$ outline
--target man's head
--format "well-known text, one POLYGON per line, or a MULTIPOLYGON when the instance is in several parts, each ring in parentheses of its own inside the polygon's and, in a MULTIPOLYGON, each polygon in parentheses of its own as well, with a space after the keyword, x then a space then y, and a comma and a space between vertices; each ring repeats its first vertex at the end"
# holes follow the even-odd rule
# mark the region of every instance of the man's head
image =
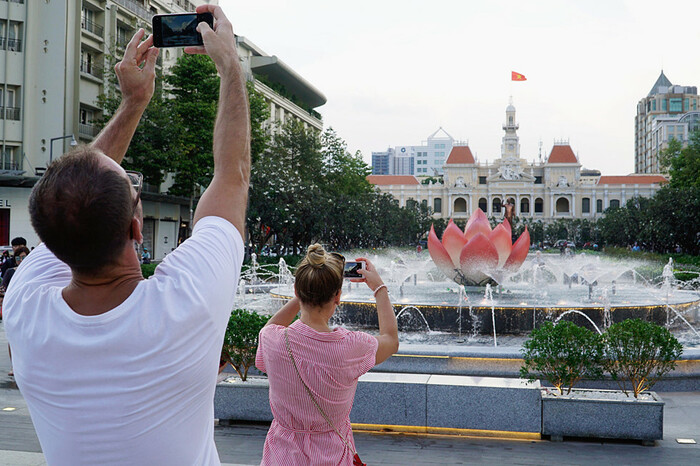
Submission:
POLYGON ((26 239, 22 237, 16 237, 12 239, 11 244, 13 250, 13 254, 17 255, 17 250, 21 247, 26 247, 26 239))
POLYGON ((130 184, 129 177, 119 165, 99 151, 88 146, 80 146, 51 164, 33 190, 29 200, 29 207, 31 222, 39 237, 57 257, 79 273, 92 273, 100 271, 115 262, 133 235, 132 224, 138 205, 137 194, 130 184))

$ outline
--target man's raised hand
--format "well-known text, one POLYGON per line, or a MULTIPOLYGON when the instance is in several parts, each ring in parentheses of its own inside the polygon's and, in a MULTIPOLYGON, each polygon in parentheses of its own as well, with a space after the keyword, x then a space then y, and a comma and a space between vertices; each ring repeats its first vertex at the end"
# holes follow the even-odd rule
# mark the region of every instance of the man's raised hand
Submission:
POLYGON ((216 65, 219 72, 222 76, 228 73, 232 67, 237 65, 238 61, 238 57, 235 45, 235 38, 231 24, 223 12, 220 6, 212 5, 199 5, 195 11, 199 14, 208 12, 212 14, 214 18, 214 29, 210 28, 208 24, 204 22, 200 22, 197 27, 197 31, 202 35, 204 46, 185 47, 185 52, 191 54, 206 54, 210 56, 216 65))
POLYGON ((153 37, 150 36, 142 42, 145 32, 141 27, 135 34, 127 45, 123 59, 115 65, 115 70, 120 86, 124 103, 135 104, 145 107, 149 103, 155 88, 155 65, 159 50, 153 46, 153 37))

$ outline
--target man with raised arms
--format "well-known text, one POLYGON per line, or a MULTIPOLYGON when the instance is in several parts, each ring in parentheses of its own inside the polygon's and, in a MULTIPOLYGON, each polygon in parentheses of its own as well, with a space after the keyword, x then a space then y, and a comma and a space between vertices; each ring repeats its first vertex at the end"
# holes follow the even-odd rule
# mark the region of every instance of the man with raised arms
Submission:
POLYGON ((215 19, 213 31, 205 22, 198 25, 205 46, 186 49, 188 53, 207 53, 213 60, 221 77, 220 97, 213 142, 214 176, 195 210, 193 235, 165 257, 151 278, 143 280, 134 242, 141 244, 143 219, 140 190, 143 177, 120 166, 141 116, 154 92, 155 64, 158 53, 151 37, 142 41, 145 31, 139 30, 127 46, 123 60, 115 67, 122 94, 122 104, 109 123, 91 144, 79 148, 55 161, 36 185, 30 198, 30 218, 42 242, 19 267, 5 301, 5 330, 12 349, 16 381, 25 398, 48 465, 150 464, 220 465, 213 434, 213 399, 223 336, 231 310, 243 256, 242 240, 250 172, 250 138, 247 99, 232 27, 219 6, 198 6, 197 13, 211 12, 215 19), (201 261, 201 251, 207 251, 207 261, 201 261))

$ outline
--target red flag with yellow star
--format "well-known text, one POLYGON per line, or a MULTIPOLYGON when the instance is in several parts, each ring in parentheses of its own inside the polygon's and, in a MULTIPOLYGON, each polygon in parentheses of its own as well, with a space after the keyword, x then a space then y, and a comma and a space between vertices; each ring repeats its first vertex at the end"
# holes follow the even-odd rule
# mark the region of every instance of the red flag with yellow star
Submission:
POLYGON ((511 77, 512 81, 525 81, 527 80, 525 76, 519 73, 513 71, 510 73, 512 73, 511 77))

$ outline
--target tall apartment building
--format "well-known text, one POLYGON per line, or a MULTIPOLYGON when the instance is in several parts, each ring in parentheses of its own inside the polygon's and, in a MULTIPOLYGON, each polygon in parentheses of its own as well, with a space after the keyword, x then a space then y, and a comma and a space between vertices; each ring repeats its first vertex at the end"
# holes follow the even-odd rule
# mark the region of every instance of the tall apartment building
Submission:
POLYGON ((659 164, 660 152, 666 148, 670 139, 675 138, 687 144, 688 133, 698 127, 699 98, 696 86, 685 86, 673 85, 662 71, 648 95, 639 101, 635 121, 635 173, 660 173, 662 170, 659 164))
MULTIPOLYGON (((29 192, 49 163, 69 149, 72 143, 91 141, 98 132, 94 124, 101 114, 96 100, 105 90, 110 56, 121 58, 125 46, 139 27, 150 30, 153 14, 188 12, 205 3, 219 3, 212 0, 0 0, 0 245, 8 243, 13 236, 25 236, 30 246, 38 243, 27 213, 29 192)), ((237 47, 248 77, 263 94, 271 105, 271 121, 284 121, 289 118, 298 118, 314 128, 322 129, 321 117, 312 109, 325 103, 325 97, 275 56, 267 56, 244 37, 237 37, 237 47)), ((165 195, 170 182, 167 178, 163 186, 145 186, 142 196, 144 211, 144 245, 150 248, 154 259, 160 259, 174 247, 187 229, 189 217, 188 201, 165 195)), ((157 67, 166 71, 184 51, 176 47, 161 50, 157 67)))

